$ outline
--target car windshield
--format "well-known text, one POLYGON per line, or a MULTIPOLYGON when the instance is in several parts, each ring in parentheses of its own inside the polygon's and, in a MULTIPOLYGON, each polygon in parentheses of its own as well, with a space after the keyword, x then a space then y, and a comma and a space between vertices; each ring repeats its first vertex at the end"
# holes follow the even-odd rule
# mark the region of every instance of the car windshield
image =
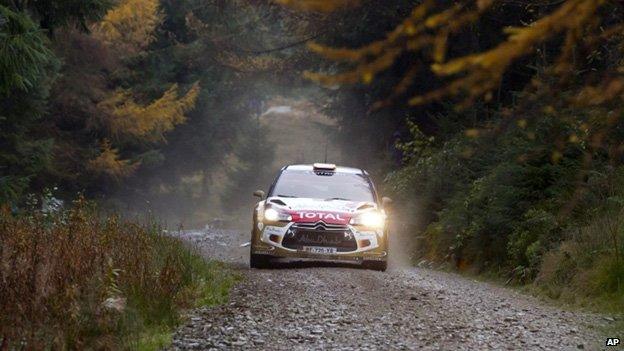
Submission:
POLYGON ((272 196, 288 197, 313 198, 332 200, 364 201, 371 202, 375 201, 372 189, 367 179, 361 174, 335 172, 327 173, 325 172, 317 174, 312 171, 291 171, 285 170, 280 176, 272 192, 272 196))

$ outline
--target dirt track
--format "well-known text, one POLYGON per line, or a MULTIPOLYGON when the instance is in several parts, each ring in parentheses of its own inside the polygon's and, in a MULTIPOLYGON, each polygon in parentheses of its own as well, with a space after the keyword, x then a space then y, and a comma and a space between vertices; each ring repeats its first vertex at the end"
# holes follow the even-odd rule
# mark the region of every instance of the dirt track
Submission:
POLYGON ((229 305, 191 311, 188 322, 175 333, 172 349, 248 349, 303 350, 317 349, 354 350, 416 349, 429 350, 477 350, 496 349, 513 350, 542 349, 547 350, 604 349, 605 336, 599 330, 610 321, 600 316, 564 311, 512 290, 446 273, 420 268, 391 268, 384 273, 343 266, 316 265, 299 263, 284 264, 273 270, 249 270, 246 263, 248 249, 238 246, 248 238, 246 233, 213 231, 209 233, 192 232, 184 234, 185 239, 196 244, 207 256, 231 262, 238 267, 245 278, 233 291, 229 305))

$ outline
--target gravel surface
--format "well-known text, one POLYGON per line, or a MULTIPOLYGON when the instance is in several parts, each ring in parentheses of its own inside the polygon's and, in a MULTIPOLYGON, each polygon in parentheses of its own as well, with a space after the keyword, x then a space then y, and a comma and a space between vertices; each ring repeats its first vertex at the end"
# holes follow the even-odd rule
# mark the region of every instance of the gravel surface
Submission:
POLYGON ((604 349, 606 337, 599 331, 613 320, 601 316, 562 310, 510 289, 472 280, 458 275, 420 268, 391 268, 385 273, 360 269, 352 266, 304 263, 283 264, 272 270, 251 270, 247 268, 248 247, 241 247, 249 235, 245 232, 229 231, 189 232, 179 235, 198 246, 208 257, 227 261, 239 268, 245 279, 234 288, 228 305, 190 311, 187 321, 174 335, 172 350, 236 349, 308 350, 324 349, 341 350, 529 350, 538 349, 549 350, 604 349))

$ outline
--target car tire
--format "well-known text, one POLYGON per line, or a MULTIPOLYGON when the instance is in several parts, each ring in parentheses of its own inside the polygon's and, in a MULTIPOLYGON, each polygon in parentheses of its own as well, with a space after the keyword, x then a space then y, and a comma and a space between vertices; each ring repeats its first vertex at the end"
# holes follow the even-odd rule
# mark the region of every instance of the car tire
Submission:
POLYGON ((271 268, 271 257, 267 255, 255 254, 250 254, 250 268, 265 269, 271 268))
POLYGON ((387 261, 366 261, 365 263, 364 261, 364 266, 366 269, 379 271, 384 273, 387 269, 387 261))

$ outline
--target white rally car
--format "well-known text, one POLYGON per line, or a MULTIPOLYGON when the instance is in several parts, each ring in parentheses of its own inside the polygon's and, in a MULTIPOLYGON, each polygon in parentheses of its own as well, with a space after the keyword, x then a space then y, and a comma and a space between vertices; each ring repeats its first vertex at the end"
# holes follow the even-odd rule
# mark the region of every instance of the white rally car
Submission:
POLYGON ((303 259, 358 262, 369 268, 383 271, 387 268, 388 252, 388 229, 387 216, 383 208, 392 201, 388 198, 379 199, 374 186, 367 172, 361 169, 336 166, 332 164, 316 164, 312 165, 291 165, 283 167, 268 191, 268 197, 260 189, 253 194, 261 198, 254 210, 251 242, 250 263, 251 268, 269 268, 273 258, 299 258, 303 259))

